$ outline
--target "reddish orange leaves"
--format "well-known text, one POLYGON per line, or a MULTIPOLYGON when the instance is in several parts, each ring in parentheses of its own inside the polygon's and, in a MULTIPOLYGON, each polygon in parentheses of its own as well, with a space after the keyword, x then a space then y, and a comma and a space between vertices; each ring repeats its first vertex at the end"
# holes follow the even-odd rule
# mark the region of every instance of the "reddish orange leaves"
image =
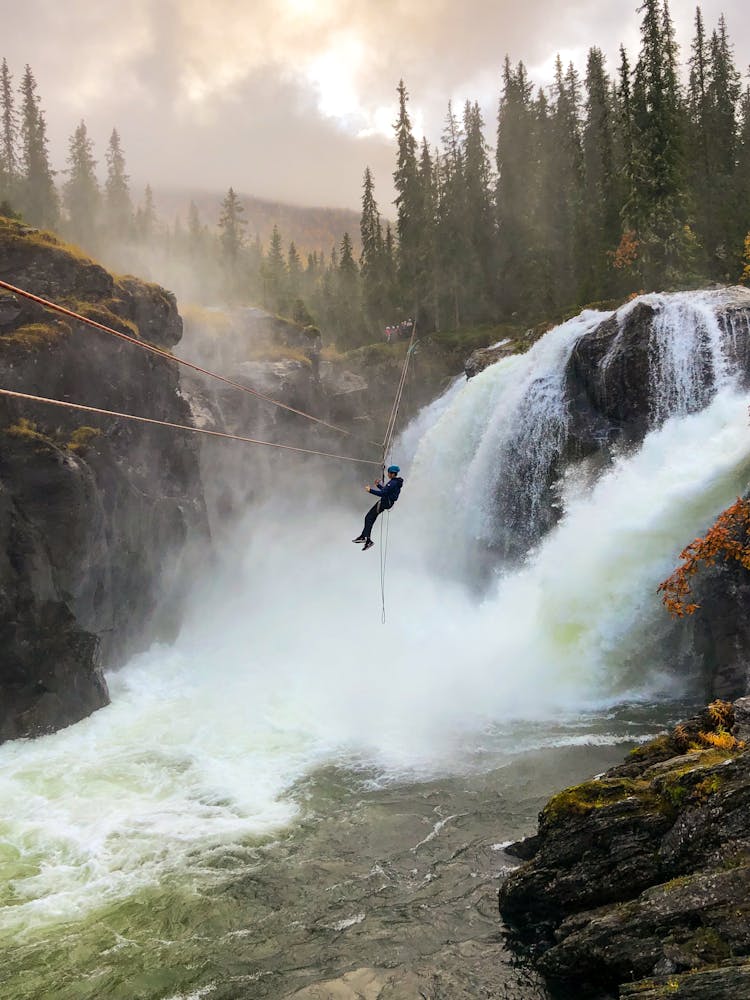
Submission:
POLYGON ((701 606, 691 600, 691 579, 702 565, 713 566, 719 559, 737 562, 746 569, 750 571, 750 502, 739 498, 734 504, 721 513, 706 535, 695 539, 680 554, 681 563, 670 576, 659 585, 658 590, 668 611, 677 618, 692 614, 701 606))

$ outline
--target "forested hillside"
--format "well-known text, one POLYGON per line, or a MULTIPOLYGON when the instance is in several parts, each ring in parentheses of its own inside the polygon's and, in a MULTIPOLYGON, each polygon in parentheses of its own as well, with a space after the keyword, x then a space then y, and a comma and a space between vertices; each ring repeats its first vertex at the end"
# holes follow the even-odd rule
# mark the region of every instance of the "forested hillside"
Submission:
POLYGON ((449 103, 443 132, 437 144, 414 135, 406 83, 399 82, 395 172, 396 203, 380 212, 371 170, 365 168, 359 238, 346 231, 331 246, 332 215, 303 224, 288 208, 258 213, 259 204, 229 189, 220 206, 192 199, 183 218, 160 215, 150 186, 135 204, 118 131, 113 129, 106 152, 106 181, 99 185, 93 143, 82 120, 70 139, 68 161, 57 182, 48 155, 45 120, 32 71, 27 65, 16 97, 8 64, 3 60, 0 84, 0 203, 35 226, 59 227, 67 237, 118 266, 156 268, 159 278, 177 287, 185 274, 191 297, 208 303, 221 298, 252 303, 318 327, 341 346, 353 347, 381 336, 385 325, 413 315, 421 333, 510 322, 531 323, 598 301, 623 298, 637 291, 750 279, 750 90, 735 63, 728 24, 706 25, 698 7, 690 51, 679 53, 667 0, 643 0, 640 46, 635 56, 621 47, 618 67, 608 67, 601 47, 590 48, 584 69, 558 62, 550 85, 534 88, 524 63, 503 65, 493 151, 478 102, 469 101, 458 110, 449 103))

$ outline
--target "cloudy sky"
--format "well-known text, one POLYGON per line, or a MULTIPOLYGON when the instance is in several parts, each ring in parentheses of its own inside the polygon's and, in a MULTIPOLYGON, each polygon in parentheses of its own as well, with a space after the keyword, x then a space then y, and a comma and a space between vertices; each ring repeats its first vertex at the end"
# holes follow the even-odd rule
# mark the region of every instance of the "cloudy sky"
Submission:
MULTIPOLYGON (((381 206, 388 212, 393 164, 392 125, 395 115, 395 87, 400 77, 406 80, 415 127, 432 141, 438 139, 449 98, 460 107, 467 98, 481 103, 492 142, 503 57, 524 61, 536 83, 548 85, 556 52, 583 70, 588 46, 600 45, 614 69, 621 41, 634 57, 638 47, 638 0, 385 0, 0 0, 0 57, 5 56, 17 83, 27 62, 33 68, 48 121, 53 165, 63 169, 69 135, 83 117, 101 159, 113 125, 120 131, 134 188, 149 182, 158 188, 226 190, 230 185, 247 194, 305 204, 358 208, 364 166, 371 165, 381 206)), ((725 13, 738 65, 745 75, 750 58, 750 4, 745 0, 705 0, 701 5, 709 29, 725 13)), ((695 0, 670 0, 684 59, 692 36, 695 0)))

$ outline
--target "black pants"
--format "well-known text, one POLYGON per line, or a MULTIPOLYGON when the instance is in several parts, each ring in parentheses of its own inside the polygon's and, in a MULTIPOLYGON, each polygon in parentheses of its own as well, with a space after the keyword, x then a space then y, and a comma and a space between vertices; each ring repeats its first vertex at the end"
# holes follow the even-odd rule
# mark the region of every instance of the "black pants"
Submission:
POLYGON ((384 510, 390 509, 390 504, 381 498, 373 506, 366 514, 362 534, 365 539, 370 539, 371 532, 376 519, 384 510))

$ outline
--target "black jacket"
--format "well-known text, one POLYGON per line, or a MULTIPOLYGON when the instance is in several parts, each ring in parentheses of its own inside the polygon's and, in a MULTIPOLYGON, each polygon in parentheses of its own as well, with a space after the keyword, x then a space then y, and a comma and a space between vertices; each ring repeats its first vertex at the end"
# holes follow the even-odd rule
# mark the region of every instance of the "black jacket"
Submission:
POLYGON ((382 506, 386 509, 390 508, 395 503, 399 496, 403 483, 403 479, 397 476, 384 483, 380 483, 378 486, 369 488, 370 493, 381 498, 383 502, 382 506))

